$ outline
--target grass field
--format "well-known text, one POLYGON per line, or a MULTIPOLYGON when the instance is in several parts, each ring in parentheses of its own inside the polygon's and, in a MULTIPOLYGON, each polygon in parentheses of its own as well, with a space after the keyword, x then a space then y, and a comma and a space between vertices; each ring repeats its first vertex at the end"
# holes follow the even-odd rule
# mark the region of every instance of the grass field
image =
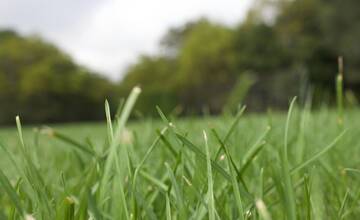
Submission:
POLYGON ((215 117, 205 117, 178 119, 162 115, 162 120, 143 119, 125 124, 132 103, 123 108, 122 114, 111 123, 107 109, 108 123, 54 125, 48 128, 21 127, 18 120, 18 128, 0 128, 0 219, 265 219, 356 219, 360 214, 360 146, 359 142, 360 132, 357 127, 360 122, 360 111, 356 109, 344 111, 344 123, 339 124, 337 112, 325 109, 312 112, 292 106, 288 113, 248 114, 226 115, 215 117))

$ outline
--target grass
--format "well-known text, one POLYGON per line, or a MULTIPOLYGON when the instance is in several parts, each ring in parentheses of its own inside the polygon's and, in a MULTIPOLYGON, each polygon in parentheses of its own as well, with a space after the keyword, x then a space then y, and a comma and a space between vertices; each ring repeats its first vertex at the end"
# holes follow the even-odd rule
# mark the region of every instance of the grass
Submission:
POLYGON ((247 114, 243 107, 236 116, 226 115, 211 117, 178 119, 164 114, 159 110, 162 120, 147 119, 126 123, 139 91, 135 90, 114 119, 110 117, 110 110, 105 103, 106 123, 90 124, 55 125, 43 128, 22 127, 20 117, 16 120, 17 128, 0 128, 0 219, 224 219, 356 219, 360 214, 360 167, 359 162, 360 148, 358 139, 360 132, 356 127, 360 122, 360 111, 356 109, 341 110, 341 112, 323 109, 314 112, 297 107, 294 100, 290 105, 288 116, 282 113, 262 114, 247 114), (342 119, 342 126, 338 124, 339 113, 342 119))

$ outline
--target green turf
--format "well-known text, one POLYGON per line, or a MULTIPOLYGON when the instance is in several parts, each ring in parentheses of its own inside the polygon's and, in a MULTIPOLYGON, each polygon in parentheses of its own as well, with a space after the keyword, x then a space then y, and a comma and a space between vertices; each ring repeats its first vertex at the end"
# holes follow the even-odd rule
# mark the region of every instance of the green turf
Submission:
POLYGON ((23 147, 15 127, 0 129, 0 215, 0 219, 21 219, 32 216, 36 219, 117 219, 306 219, 356 219, 360 214, 360 162, 360 130, 356 128, 360 121, 360 111, 355 109, 343 111, 344 123, 339 125, 337 112, 324 109, 313 112, 303 111, 295 105, 287 118, 286 113, 244 114, 179 119, 162 115, 162 120, 142 119, 128 123, 125 130, 120 123, 75 124, 53 125, 48 128, 24 125, 22 130, 24 143, 23 147))

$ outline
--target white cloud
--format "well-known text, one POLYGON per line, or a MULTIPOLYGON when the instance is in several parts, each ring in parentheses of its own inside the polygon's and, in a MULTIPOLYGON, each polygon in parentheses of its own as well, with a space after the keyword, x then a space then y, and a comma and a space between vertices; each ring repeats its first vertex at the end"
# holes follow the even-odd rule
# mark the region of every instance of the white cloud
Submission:
POLYGON ((64 0, 60 1, 40 0, 1 0, 0 5, 0 26, 11 26, 25 33, 36 32, 58 45, 73 56, 77 61, 114 79, 119 78, 129 63, 134 62, 139 53, 154 53, 161 37, 169 27, 178 26, 190 20, 203 16, 228 24, 234 24, 243 18, 252 1, 250 0, 147 0, 64 0))

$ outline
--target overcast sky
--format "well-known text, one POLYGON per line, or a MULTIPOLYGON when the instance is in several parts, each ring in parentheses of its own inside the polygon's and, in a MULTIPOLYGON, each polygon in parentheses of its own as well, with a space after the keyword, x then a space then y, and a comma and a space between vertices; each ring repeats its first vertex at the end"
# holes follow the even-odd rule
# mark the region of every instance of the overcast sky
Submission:
POLYGON ((190 20, 205 16, 213 20, 232 25, 243 19, 253 0, 0 0, 0 28, 9 27, 26 34, 38 34, 47 40, 54 43, 73 57, 77 62, 114 79, 119 79, 128 65, 136 60, 137 55, 144 53, 155 53, 160 39, 169 27, 179 26, 190 20))

